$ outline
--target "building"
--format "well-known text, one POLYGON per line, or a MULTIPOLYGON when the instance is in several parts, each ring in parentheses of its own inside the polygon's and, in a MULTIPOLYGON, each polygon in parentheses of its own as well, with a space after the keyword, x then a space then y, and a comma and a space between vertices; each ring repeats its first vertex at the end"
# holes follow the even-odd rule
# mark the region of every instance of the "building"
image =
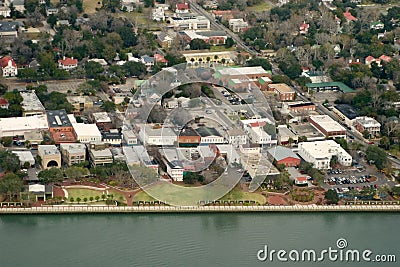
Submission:
POLYGON ((314 103, 310 102, 297 102, 295 103, 288 103, 287 106, 288 111, 292 113, 297 113, 315 111, 316 109, 316 107, 314 103))
POLYGON ((326 141, 305 142, 299 143, 299 150, 298 154, 306 161, 313 164, 314 167, 318 169, 330 169, 330 163, 333 156, 337 158, 338 163, 344 166, 351 166, 352 162, 352 157, 337 143, 333 140, 324 140, 326 141))
POLYGON ((270 82, 273 82, 270 80, 271 76, 271 72, 266 71, 262 67, 258 66, 252 67, 239 67, 223 68, 216 71, 215 75, 214 75, 216 79, 220 79, 226 86, 231 80, 236 79, 246 82, 246 90, 248 87, 249 83, 254 83, 262 89, 265 89, 270 82))
POLYGON ((239 19, 230 19, 229 22, 229 27, 233 32, 237 33, 246 31, 249 25, 248 26, 248 22, 246 22, 241 18, 239 19))
POLYGON ((55 145, 38 145, 38 155, 40 158, 40 162, 39 162, 43 170, 44 169, 48 169, 53 167, 60 168, 61 166, 61 156, 60 152, 55 145))
POLYGON ((52 137, 56 144, 65 143, 71 143, 76 141, 76 138, 74 134, 74 129, 71 122, 69 117, 65 110, 52 110, 46 112, 49 128, 50 133, 52 137))
POLYGON ((355 90, 351 88, 341 82, 323 82, 319 83, 307 83, 306 86, 309 92, 314 91, 312 92, 329 91, 339 91, 345 93, 355 92, 353 91, 355 90))
POLYGON ((103 141, 102 140, 102 136, 96 124, 72 123, 74 124, 72 124, 75 134, 76 140, 77 140, 82 143, 99 142, 103 141))
POLYGON ((34 91, 30 91, 32 92, 20 92, 20 94, 22 98, 23 99, 21 103, 22 109, 23 110, 22 115, 25 117, 36 115, 42 115, 46 113, 43 104, 42 104, 34 91))
POLYGON ((174 109, 180 107, 184 108, 188 108, 189 107, 189 103, 191 99, 181 96, 183 97, 175 98, 175 97, 167 99, 164 100, 165 107, 169 109, 174 109))
POLYGON ((374 58, 374 57, 370 55, 365 58, 365 63, 370 69, 372 64, 372 63, 376 63, 379 66, 383 65, 382 64, 382 62, 386 62, 386 63, 391 61, 392 57, 384 55, 382 55, 378 58, 374 58))
POLYGON ((161 32, 157 35, 157 41, 162 48, 166 49, 171 47, 174 40, 175 36, 174 37, 171 33, 161 32))
MULTIPOLYGON (((18 75, 18 69, 16 64, 12 57, 8 56, 3 56, 5 57, 0 58, 0 67, 2 74, 3 77, 14 77, 18 75)), ((0 27, 1 29, 1 24, 2 22, 0 20, 0 27)), ((0 36, 1 38, 1 34, 0 36)))
POLYGON ((61 143, 60 145, 60 149, 62 157, 63 162, 69 166, 76 164, 83 163, 86 159, 86 147, 84 144, 78 143, 61 143))
POLYGON ((177 3, 176 6, 175 13, 180 14, 185 13, 189 13, 189 11, 190 13, 189 4, 185 2, 186 3, 177 3))
POLYGON ((248 137, 247 135, 242 128, 236 127, 232 128, 230 128, 227 130, 229 141, 228 139, 229 144, 236 145, 243 145, 247 143, 248 141, 248 137))
POLYGON ((113 157, 112 153, 110 149, 106 144, 99 142, 90 142, 92 143, 88 144, 89 159, 92 166, 100 166, 98 165, 104 166, 104 165, 113 163, 113 157))
POLYGON ((115 146, 121 146, 122 144, 122 137, 121 133, 117 132, 119 131, 118 130, 114 131, 106 132, 102 133, 103 142, 110 145, 115 146))
POLYGON ((343 12, 343 15, 348 23, 352 21, 354 22, 359 20, 350 13, 351 12, 343 12))
POLYGON ((162 126, 158 125, 151 125, 147 124, 145 125, 141 125, 140 128, 139 134, 139 138, 143 144, 144 145, 167 146, 173 146, 177 141, 177 136, 174 131, 170 128, 167 127, 163 128, 162 126))
POLYGON ((96 113, 92 113, 93 121, 97 126, 100 131, 109 131, 112 127, 113 129, 113 125, 112 121, 107 112, 98 112, 96 113))
POLYGON ((170 23, 178 30, 206 30, 210 29, 210 22, 206 17, 202 16, 182 16, 178 17, 174 17, 170 18, 170 23))
POLYGON ((4 109, 8 109, 9 107, 9 103, 7 99, 1 97, 0 100, 0 108, 4 109))
POLYGON ((342 121, 349 127, 352 126, 353 122, 354 119, 358 116, 359 112, 356 108, 350 105, 346 104, 336 104, 332 109, 332 110, 339 118, 342 121))
POLYGON ((5 0, 4 2, 5 6, 8 6, 8 8, 11 4, 12 3, 16 11, 20 11, 18 12, 24 13, 25 9, 24 2, 26 1, 22 0, 5 0))
POLYGON ((33 184, 27 186, 28 190, 27 190, 29 193, 34 195, 36 199, 36 201, 46 201, 47 198, 53 198, 53 186, 49 185, 33 184))
POLYGON ((281 165, 285 165, 285 167, 296 167, 300 165, 300 158, 290 149, 286 147, 281 146, 277 146, 272 148, 268 150, 268 154, 270 158, 274 161, 276 166, 281 165))
POLYGON ((66 98, 68 102, 72 105, 74 109, 74 113, 79 113, 91 108, 93 108, 94 104, 92 98, 88 96, 67 96, 66 98))
POLYGON ((45 115, 36 115, 29 117, 18 117, 4 118, 0 118, 0 138, 7 136, 11 137, 20 136, 24 136, 27 132, 31 132, 44 130, 48 130, 49 126, 45 115))
POLYGON ((20 163, 20 165, 24 167, 26 163, 27 164, 28 163, 31 167, 35 165, 35 160, 33 156, 31 151, 10 151, 14 154, 18 156, 20 163))
POLYGON ((196 39, 200 39, 207 43, 211 45, 222 45, 226 43, 226 39, 228 38, 227 34, 223 31, 199 31, 187 30, 185 31, 179 32, 179 35, 185 40, 189 43, 193 40, 196 39))
POLYGON ((295 91, 286 84, 282 83, 278 84, 269 84, 269 90, 272 91, 277 94, 279 99, 282 101, 291 101, 295 100, 296 96, 296 95, 295 91))
POLYGON ((224 51, 216 52, 205 50, 191 50, 187 51, 183 51, 182 54, 185 58, 187 63, 191 64, 212 63, 217 63, 230 64, 234 62, 234 60, 235 52, 229 51, 224 51))
POLYGON ((196 147, 200 144, 201 140, 201 136, 192 128, 189 127, 187 128, 182 129, 178 136, 178 143, 179 147, 196 147))
POLYGON ((363 116, 365 117, 356 117, 354 120, 354 125, 357 130, 358 131, 362 134, 366 131, 371 135, 369 136, 375 137, 380 135, 380 132, 381 124, 373 118, 363 116))
POLYGON ((21 23, 12 21, 0 21, 0 37, 3 38, 7 39, 9 41, 14 40, 14 38, 18 37, 18 27, 21 26, 21 23))
POLYGON ((309 122, 323 134, 328 138, 330 137, 335 138, 342 138, 346 139, 346 129, 337 122, 327 115, 314 115, 309 117, 309 122))
POLYGON ((384 23, 380 21, 373 21, 375 22, 371 22, 370 27, 370 29, 376 30, 380 30, 384 29, 384 23))
POLYGON ((136 145, 138 144, 138 140, 136 135, 133 131, 132 129, 125 127, 122 128, 122 133, 123 139, 126 145, 131 146, 136 145))
POLYGON ((201 127, 194 130, 200 135, 201 139, 201 144, 218 144, 227 143, 225 139, 215 128, 205 127, 201 127))
POLYGON ((27 143, 25 144, 30 144, 31 147, 37 147, 43 140, 43 135, 40 130, 39 132, 38 130, 36 131, 29 131, 24 133, 23 140, 27 143))
POLYGON ((68 71, 72 69, 77 68, 78 64, 78 60, 73 58, 74 57, 69 58, 64 56, 63 59, 59 60, 58 61, 58 67, 61 69, 66 70, 68 71))
POLYGON ((184 181, 183 180, 184 173, 184 169, 181 162, 179 160, 175 160, 169 161, 165 159, 162 160, 166 166, 168 175, 175 181, 180 182, 184 181))
POLYGON ((298 141, 298 135, 297 135, 290 130, 286 125, 278 125, 277 128, 277 134, 278 144, 283 145, 287 145, 291 143, 297 143, 298 141))
POLYGON ((10 17, 11 15, 11 11, 9 7, 4 6, 0 6, 0 16, 4 17, 5 18, 10 17))
POLYGON ((300 24, 299 29, 299 33, 304 35, 307 34, 310 27, 311 26, 307 23, 303 22, 304 23, 300 24))
POLYGON ((152 20, 159 22, 164 21, 165 21, 165 12, 164 8, 160 7, 156 8, 153 8, 152 11, 152 20))

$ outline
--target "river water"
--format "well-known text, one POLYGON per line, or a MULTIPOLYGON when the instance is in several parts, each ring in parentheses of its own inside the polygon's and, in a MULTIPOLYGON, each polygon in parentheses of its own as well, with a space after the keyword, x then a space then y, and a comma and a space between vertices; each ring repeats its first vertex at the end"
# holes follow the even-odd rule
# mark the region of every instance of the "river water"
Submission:
POLYGON ((9 215, 0 217, 0 267, 19 266, 49 267, 108 266, 114 267, 137 266, 399 266, 400 256, 400 244, 398 231, 400 220, 400 214, 388 213, 263 213, 217 214, 206 213, 202 214, 133 214, 117 215, 113 214, 77 215, 9 215), (281 262, 276 259, 261 261, 257 258, 257 253, 267 245, 269 250, 273 249, 296 250, 312 249, 320 251, 329 247, 337 248, 336 240, 343 237, 347 242, 347 249, 370 250, 375 254, 396 255, 397 263, 358 262, 331 261, 326 257, 323 262, 281 262))

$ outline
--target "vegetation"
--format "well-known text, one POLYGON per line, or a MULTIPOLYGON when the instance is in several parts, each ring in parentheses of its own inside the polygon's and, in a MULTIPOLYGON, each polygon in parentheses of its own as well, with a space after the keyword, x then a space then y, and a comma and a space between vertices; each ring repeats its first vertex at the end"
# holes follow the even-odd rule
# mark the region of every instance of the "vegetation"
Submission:
POLYGON ((325 200, 326 200, 328 204, 338 204, 339 200, 339 197, 336 191, 332 189, 330 189, 326 192, 325 193, 325 200))
POLYGON ((7 194, 9 202, 10 201, 12 201, 13 197, 18 194, 22 190, 23 184, 21 178, 16 175, 17 174, 12 173, 8 173, 1 179, 0 184, 0 193, 7 194))

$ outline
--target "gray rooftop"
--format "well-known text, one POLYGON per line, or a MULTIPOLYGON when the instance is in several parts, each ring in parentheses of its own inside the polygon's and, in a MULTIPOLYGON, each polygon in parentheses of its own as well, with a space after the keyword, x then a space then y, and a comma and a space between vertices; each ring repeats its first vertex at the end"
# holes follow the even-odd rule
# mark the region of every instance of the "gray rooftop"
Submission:
POLYGON ((268 150, 268 152, 275 160, 279 161, 286 158, 290 157, 298 159, 300 159, 292 150, 286 147, 281 146, 277 146, 268 150))
POLYGON ((18 22, 1 21, 0 22, 0 32, 5 32, 16 31, 18 26, 22 25, 18 22))
POLYGON ((72 126, 72 125, 67 115, 67 112, 64 110, 52 110, 46 112, 47 114, 48 123, 50 128, 65 127, 67 127, 72 126))

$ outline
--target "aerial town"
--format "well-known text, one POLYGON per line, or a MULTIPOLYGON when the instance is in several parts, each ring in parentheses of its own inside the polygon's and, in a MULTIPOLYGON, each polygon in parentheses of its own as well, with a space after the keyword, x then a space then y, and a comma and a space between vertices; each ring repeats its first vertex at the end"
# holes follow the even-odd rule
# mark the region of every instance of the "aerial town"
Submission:
POLYGON ((211 206, 286 205, 399 205, 400 197, 400 7, 398 1, 382 0, 185 0, 107 0, 99 1, 73 0, 0 0, 0 207, 82 206, 159 206, 171 204, 169 198, 161 199, 148 192, 162 192, 177 199, 188 197, 169 190, 168 184, 184 187, 200 187, 214 183, 222 176, 240 176, 231 190, 217 199, 196 199, 198 204, 211 206))

